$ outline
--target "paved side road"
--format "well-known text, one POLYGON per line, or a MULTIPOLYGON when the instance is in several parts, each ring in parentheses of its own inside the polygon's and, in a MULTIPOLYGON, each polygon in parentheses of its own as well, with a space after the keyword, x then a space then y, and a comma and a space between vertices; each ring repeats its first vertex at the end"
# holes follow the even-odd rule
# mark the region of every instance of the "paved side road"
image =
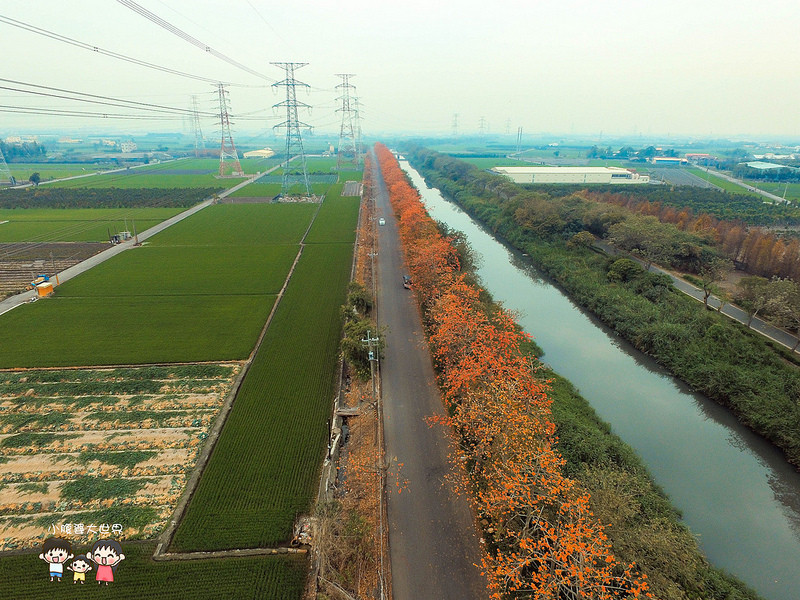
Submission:
MULTIPOLYGON (((378 227, 378 288, 379 324, 387 328, 385 356, 381 368, 386 460, 389 464, 387 479, 387 496, 389 541, 393 594, 394 600, 468 600, 488 597, 487 585, 478 567, 482 552, 468 500, 454 493, 445 477, 450 470, 449 452, 452 443, 444 427, 427 423, 428 416, 445 414, 422 329, 421 319, 412 293, 402 287, 403 266, 397 228, 382 179, 377 177, 377 214, 385 218, 385 225, 378 227)), ((377 160, 372 160, 377 172, 377 160)))
MULTIPOLYGON (((798 337, 785 330, 774 326, 755 316, 750 325, 751 329, 780 344, 792 350, 798 343, 798 337)), ((704 294, 703 290, 670 272, 655 265, 649 265, 649 271, 664 274, 670 277, 675 288, 703 303, 704 294)), ((735 305, 727 302, 720 311, 719 308, 722 303, 716 296, 712 295, 708 299, 708 306, 717 310, 728 317, 746 325, 750 319, 748 313, 735 305)), ((619 255, 634 260, 647 269, 646 263, 642 259, 628 254, 617 249, 606 241, 596 241, 594 245, 610 255, 619 255)))

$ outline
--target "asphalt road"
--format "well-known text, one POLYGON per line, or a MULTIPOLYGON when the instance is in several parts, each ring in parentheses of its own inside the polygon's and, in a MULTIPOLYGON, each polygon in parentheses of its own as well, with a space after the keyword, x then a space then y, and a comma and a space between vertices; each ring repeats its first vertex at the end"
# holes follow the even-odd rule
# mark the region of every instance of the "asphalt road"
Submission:
POLYGON ((445 477, 451 468, 449 457, 451 441, 448 433, 442 425, 429 425, 426 418, 445 414, 422 329, 421 319, 411 291, 402 287, 403 262, 396 224, 382 179, 378 178, 377 216, 385 217, 386 225, 378 226, 377 287, 380 325, 387 327, 385 357, 381 365, 381 372, 386 460, 389 466, 387 476, 387 500, 389 543, 394 600, 465 600, 488 597, 487 587, 478 567, 481 551, 472 513, 466 498, 455 493, 445 477))
MULTIPOLYGON (((792 350, 798 343, 798 338, 785 330, 774 326, 755 316, 750 325, 751 329, 780 344, 792 350)), ((649 271, 664 274, 670 277, 675 288, 703 303, 704 291, 670 272, 655 265, 649 265, 649 271)), ((748 313, 735 305, 727 302, 719 312, 745 325, 750 321, 748 313)), ((594 245, 611 255, 621 255, 636 261, 647 269, 646 262, 639 258, 620 251, 605 241, 597 241, 594 245)), ((708 297, 708 306, 714 309, 719 309, 721 302, 716 296, 712 295, 708 297)))

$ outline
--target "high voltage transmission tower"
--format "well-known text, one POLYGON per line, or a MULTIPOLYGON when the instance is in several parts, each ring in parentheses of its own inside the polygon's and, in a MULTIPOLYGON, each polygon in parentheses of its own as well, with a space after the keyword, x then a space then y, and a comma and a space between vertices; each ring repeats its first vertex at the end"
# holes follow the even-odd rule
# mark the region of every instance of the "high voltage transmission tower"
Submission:
POLYGON ((479 120, 479 135, 482 137, 486 135, 487 131, 487 122, 485 117, 481 116, 479 120))
POLYGON ((0 186, 4 186, 15 185, 15 181, 10 172, 10 170, 6 162, 1 147, 0 150, 0 186))
POLYGON ((360 108, 361 104, 358 97, 354 97, 353 103, 355 108, 356 134, 356 142, 357 154, 360 158, 364 156, 362 141, 361 115, 360 108))
POLYGON ((205 148, 204 140, 200 122, 197 97, 196 95, 192 95, 192 119, 195 142, 195 158, 199 157, 200 150, 205 148))
POLYGON ((294 71, 309 63, 279 62, 272 62, 270 63, 285 70, 286 76, 284 80, 273 83, 273 87, 282 86, 286 88, 286 100, 272 106, 273 108, 286 107, 286 120, 282 123, 275 125, 273 129, 286 128, 285 160, 283 164, 283 177, 281 194, 287 196, 299 185, 303 186, 306 196, 311 196, 306 160, 300 128, 303 127, 311 129, 309 125, 298 120, 297 107, 310 108, 308 104, 298 101, 296 97, 296 87, 301 86, 309 89, 308 84, 295 80, 294 71), (290 163, 295 156, 294 165, 290 163))
POLYGON ((230 120, 228 110, 228 99, 224 84, 219 83, 218 86, 221 133, 220 160, 219 175, 224 177, 228 168, 231 168, 231 175, 236 176, 242 176, 243 172, 233 140, 230 128, 230 120))
POLYGON ((452 133, 453 137, 457 137, 458 135, 458 123, 459 113, 454 113, 453 115, 452 126, 452 133))
POLYGON ((356 89, 348 80, 355 74, 335 74, 342 79, 342 83, 337 85, 335 89, 342 89, 342 95, 336 100, 341 100, 342 104, 335 112, 342 112, 342 118, 337 153, 337 170, 341 170, 343 164, 351 164, 357 168, 360 160, 359 150, 356 138, 356 128, 354 128, 354 118, 357 118, 357 110, 355 106, 354 98, 349 91, 356 89))

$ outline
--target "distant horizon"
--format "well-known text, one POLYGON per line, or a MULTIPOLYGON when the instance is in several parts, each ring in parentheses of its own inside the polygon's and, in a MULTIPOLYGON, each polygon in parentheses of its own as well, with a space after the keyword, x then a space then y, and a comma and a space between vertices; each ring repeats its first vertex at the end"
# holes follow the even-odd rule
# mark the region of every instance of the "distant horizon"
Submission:
POLYGON ((218 81, 228 82, 229 111, 236 132, 262 131, 269 138, 273 127, 286 120, 286 73, 275 60, 303 60, 295 73, 299 120, 323 132, 337 133, 342 119, 342 93, 352 94, 350 110, 358 109, 363 132, 374 137, 515 134, 519 130, 564 139, 576 136, 603 139, 715 139, 800 140, 800 77, 800 53, 794 51, 800 24, 800 4, 794 0, 768 0, 758 4, 741 0, 638 2, 632 0, 537 2, 509 1, 490 6, 476 0, 429 2, 410 0, 397 6, 363 0, 353 0, 346 11, 332 0, 304 0, 268 6, 246 0, 138 0, 142 8, 167 24, 168 28, 117 1, 81 0, 80 7, 57 0, 5 0, 0 11, 0 51, 8 58, 0 72, 0 128, 3 132, 192 130, 193 96, 204 133, 219 128, 218 81), (352 74, 347 86, 337 74, 352 74))
MULTIPOLYGON (((800 136, 754 135, 737 135, 708 137, 689 134, 621 134, 603 133, 602 138, 596 133, 568 133, 534 132, 527 134, 523 132, 523 143, 545 144, 549 143, 608 146, 622 144, 637 147, 644 147, 655 144, 666 144, 686 146, 701 145, 736 144, 794 148, 800 147, 800 136)), ((70 138, 99 138, 184 137, 188 141, 193 140, 194 134, 180 131, 157 130, 104 129, 91 127, 79 128, 12 130, 0 127, 0 142, 9 137, 70 138)), ((380 140, 415 139, 473 143, 486 142, 499 142, 516 143, 516 135, 506 134, 464 134, 455 137, 447 132, 414 131, 402 132, 388 131, 375 134, 364 134, 364 139, 376 141, 380 140)), ((305 141, 338 139, 340 132, 332 130, 316 131, 313 135, 302 134, 305 141)), ((247 138, 245 144, 249 146, 254 144, 253 138, 264 134, 255 130, 234 131, 234 141, 238 144, 240 138, 247 138)), ((264 136, 260 144, 278 149, 284 142, 284 137, 264 136)), ((206 143, 217 140, 210 136, 205 136, 206 143)))

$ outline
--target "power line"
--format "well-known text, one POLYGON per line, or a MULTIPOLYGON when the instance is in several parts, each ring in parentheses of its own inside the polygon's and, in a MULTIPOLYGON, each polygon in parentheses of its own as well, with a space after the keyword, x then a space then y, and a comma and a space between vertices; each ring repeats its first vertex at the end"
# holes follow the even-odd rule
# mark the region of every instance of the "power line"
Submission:
POLYGON ((0 105, 0 112, 18 114, 27 114, 53 116, 88 117, 96 118, 113 119, 144 120, 152 121, 156 120, 173 121, 184 117, 180 115, 166 116, 142 115, 111 113, 75 111, 59 109, 26 107, 7 105, 0 105))
POLYGON ((259 78, 273 83, 275 80, 268 77, 246 66, 218 51, 214 49, 168 22, 157 15, 147 10, 131 0, 116 0, 121 4, 137 13, 170 32, 207 53, 259 78))
MULTIPOLYGON (((183 115, 193 115, 192 111, 188 109, 122 99, 53 87, 0 78, 0 82, 10 83, 53 92, 59 92, 63 94, 71 94, 76 97, 4 86, 0 86, 1 89, 36 95, 93 103, 140 110, 148 110, 152 112, 160 112, 175 113, 183 115)), ((199 113, 205 116, 217 116, 213 113, 199 113)))
MULTIPOLYGON (((115 52, 53 32, 0 14, 0 22, 52 39, 77 47, 96 53, 148 68, 175 75, 209 83, 216 83, 220 80, 196 75, 145 61, 119 53, 115 52)), ((241 84, 228 83, 227 85, 242 87, 263 87, 261 86, 252 86, 241 84)))

